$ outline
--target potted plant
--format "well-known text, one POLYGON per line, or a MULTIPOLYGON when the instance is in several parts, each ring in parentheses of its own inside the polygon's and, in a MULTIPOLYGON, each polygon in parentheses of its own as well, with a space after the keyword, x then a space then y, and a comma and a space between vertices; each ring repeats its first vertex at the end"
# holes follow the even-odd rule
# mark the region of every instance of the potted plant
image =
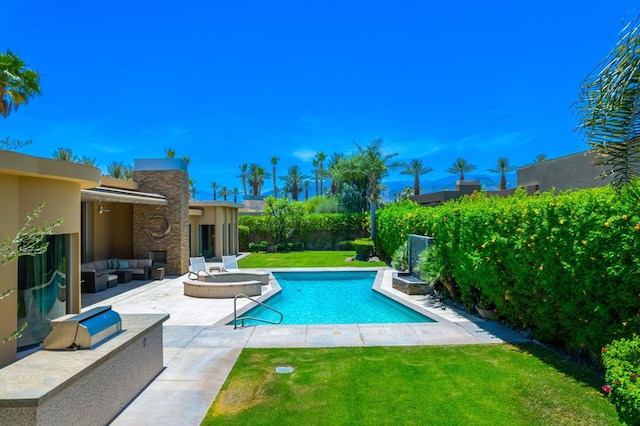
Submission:
POLYGON ((483 296, 479 297, 477 302, 475 308, 479 315, 484 319, 492 319, 497 316, 497 312, 495 308, 495 303, 486 300, 483 296))

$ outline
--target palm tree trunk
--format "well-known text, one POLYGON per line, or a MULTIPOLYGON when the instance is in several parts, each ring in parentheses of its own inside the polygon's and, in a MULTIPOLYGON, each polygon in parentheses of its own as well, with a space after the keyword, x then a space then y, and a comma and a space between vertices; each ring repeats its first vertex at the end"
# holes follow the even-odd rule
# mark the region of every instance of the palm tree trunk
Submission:
POLYGON ((370 202, 370 230, 371 238, 374 244, 374 251, 375 253, 376 241, 376 203, 374 202, 370 202))

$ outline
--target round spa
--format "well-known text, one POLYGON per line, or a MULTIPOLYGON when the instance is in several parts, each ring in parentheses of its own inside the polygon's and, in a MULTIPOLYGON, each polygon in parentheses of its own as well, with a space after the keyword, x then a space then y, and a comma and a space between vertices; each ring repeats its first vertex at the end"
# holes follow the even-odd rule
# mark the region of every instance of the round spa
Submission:
POLYGON ((233 272, 222 272, 218 273, 205 275, 198 275, 197 280, 187 279, 183 281, 185 295, 193 297, 206 298, 232 298, 239 294, 243 294, 249 296, 260 296, 262 292, 262 285, 268 285, 269 273, 233 272))

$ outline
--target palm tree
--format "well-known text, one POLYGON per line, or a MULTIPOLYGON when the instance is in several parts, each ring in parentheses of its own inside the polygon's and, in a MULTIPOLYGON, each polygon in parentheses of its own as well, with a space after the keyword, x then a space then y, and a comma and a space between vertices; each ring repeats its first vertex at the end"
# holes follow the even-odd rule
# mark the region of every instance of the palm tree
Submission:
POLYGON ((317 196, 319 192, 319 179, 320 173, 319 162, 317 159, 313 159, 313 169, 315 185, 315 192, 317 196))
POLYGON ((63 161, 72 162, 76 161, 76 157, 73 154, 71 149, 69 148, 58 147, 52 154, 52 158, 58 160, 63 161))
POLYGON ((97 168, 98 167, 97 160, 94 158, 92 158, 85 156, 84 155, 80 161, 83 165, 85 165, 95 167, 97 168))
POLYGON ((182 159, 187 163, 185 164, 190 165, 191 160, 189 156, 183 156, 182 159))
POLYGON ((501 175, 501 178, 499 188, 500 190, 504 190, 507 188, 507 184, 506 173, 510 172, 516 169, 516 168, 510 165, 508 158, 504 157, 500 157, 497 161, 495 167, 492 169, 488 169, 489 172, 499 174, 501 175))
POLYGON ((125 179, 126 177, 126 166, 121 162, 117 162, 113 161, 107 165, 107 175, 113 178, 120 179, 125 179))
POLYGON ((213 191, 213 200, 215 201, 217 198, 217 192, 218 184, 216 182, 212 182, 211 185, 211 187, 213 191))
POLYGON ((169 147, 164 149, 166 157, 167 158, 175 158, 176 154, 176 152, 173 148, 169 147))
POLYGON ((193 200, 197 199, 196 198, 196 192, 197 192, 195 184, 196 182, 195 180, 190 178, 188 182, 190 190, 191 198, 193 200))
POLYGON ((445 170, 450 173, 459 175, 460 181, 465 180, 465 173, 469 173, 477 169, 477 166, 470 163, 464 158, 457 158, 452 164, 452 165, 449 169, 445 170))
POLYGON ((537 155, 532 162, 533 163, 540 163, 547 160, 548 158, 548 156, 547 155, 542 153, 537 155))
POLYGON ((30 98, 40 94, 39 75, 36 71, 26 68, 24 63, 19 57, 7 49, 5 54, 0 54, 0 113, 5 119, 12 111, 16 111, 21 104, 27 104, 30 98))
POLYGON ((309 180, 305 180, 303 183, 303 187, 305 192, 305 201, 308 200, 309 196, 309 192, 310 184, 309 180))
POLYGON ((331 194, 334 195, 336 194, 338 189, 337 180, 339 174, 336 172, 340 162, 344 159, 344 155, 340 153, 334 152, 331 156, 329 160, 328 167, 328 174, 331 178, 331 194))
POLYGON ((291 165, 288 169, 287 175, 281 178, 286 184, 290 188, 291 196, 292 200, 298 201, 298 197, 300 188, 303 183, 308 177, 302 173, 302 171, 298 165, 291 165))
POLYGON ((319 177, 320 181, 319 194, 317 192, 316 195, 322 196, 323 192, 323 183, 324 179, 326 176, 326 172, 324 168, 324 162, 326 159, 326 154, 322 152, 318 152, 315 157, 317 161, 318 165, 319 177))
POLYGON ((414 180, 414 195, 420 195, 420 176, 429 173, 433 171, 433 169, 423 164, 422 160, 418 159, 412 159, 411 161, 403 164, 405 169, 399 173, 403 174, 413 176, 414 180))
POLYGON ((132 181, 133 179, 133 167, 131 166, 124 165, 124 179, 127 180, 132 181))
POLYGON ((271 159, 272 169, 273 189, 274 187, 273 196, 277 198, 278 194, 277 195, 278 191, 276 177, 276 166, 279 160, 278 156, 273 156, 271 159))
POLYGON ((232 191, 234 196, 234 203, 237 203, 237 197, 239 193, 239 189, 236 187, 234 187, 232 191))
POLYGON ((640 99, 638 70, 640 70, 640 16, 636 16, 622 30, 620 40, 598 68, 588 75, 582 85, 582 91, 577 106, 580 118, 580 128, 596 157, 594 165, 606 168, 600 177, 613 176, 612 184, 618 190, 640 176, 640 99))
POLYGON ((223 196, 224 201, 227 201, 227 196, 231 193, 226 186, 223 186, 220 192, 220 195, 223 196))
POLYGON ((376 240, 376 216, 375 216, 377 204, 380 197, 382 179, 387 176, 390 169, 394 169, 400 167, 401 163, 390 160, 399 154, 395 153, 391 154, 385 154, 382 147, 382 139, 378 138, 371 141, 368 146, 363 148, 356 144, 359 152, 356 157, 357 172, 365 177, 367 181, 367 198, 369 202, 370 214, 370 229, 371 237, 375 246, 376 240))
POLYGON ((243 164, 239 166, 239 168, 241 172, 242 173, 236 177, 240 177, 242 182, 243 192, 245 196, 248 195, 247 190, 246 178, 247 178, 248 165, 247 164, 243 164))
POLYGON ((252 189, 252 195, 256 196, 260 195, 262 191, 262 187, 264 183, 264 179, 268 178, 269 174, 265 172, 264 168, 256 163, 249 164, 248 182, 252 189))

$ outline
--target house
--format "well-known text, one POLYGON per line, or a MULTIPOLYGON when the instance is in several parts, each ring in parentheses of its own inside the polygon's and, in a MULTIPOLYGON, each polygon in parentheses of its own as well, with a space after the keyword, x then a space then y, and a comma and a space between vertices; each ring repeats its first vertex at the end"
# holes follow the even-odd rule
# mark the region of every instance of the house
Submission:
MULTIPOLYGON (((593 165, 596 154, 590 151, 586 151, 522 166, 517 169, 517 186, 525 189, 532 196, 536 191, 545 192, 553 190, 558 191, 573 189, 588 188, 608 185, 612 180, 611 175, 603 179, 599 176, 605 171, 604 167, 593 165)), ((466 180, 456 182, 456 190, 448 190, 412 196, 411 199, 419 204, 426 206, 437 206, 447 201, 454 200, 481 190, 480 181, 466 180)), ((503 190, 486 191, 486 195, 511 196, 515 188, 503 190)))
POLYGON ((97 168, 80 164, 31 156, 9 151, 0 151, 0 235, 3 239, 14 236, 23 226, 26 218, 42 201, 46 204, 35 224, 51 223, 59 219, 64 220, 47 239, 49 244, 46 254, 34 257, 24 257, 0 267, 0 295, 14 288, 12 293, 0 301, 0 339, 10 335, 26 320, 29 324, 19 341, 14 340, 0 346, 0 367, 15 360, 17 349, 40 344, 50 329, 49 321, 62 315, 81 312, 81 264, 96 260, 116 258, 127 259, 150 259, 163 266, 168 274, 182 275, 188 271, 189 257, 202 255, 212 258, 238 253, 237 215, 241 204, 226 202, 201 202, 189 200, 187 163, 182 159, 141 159, 134 162, 133 182, 101 176, 97 168))

